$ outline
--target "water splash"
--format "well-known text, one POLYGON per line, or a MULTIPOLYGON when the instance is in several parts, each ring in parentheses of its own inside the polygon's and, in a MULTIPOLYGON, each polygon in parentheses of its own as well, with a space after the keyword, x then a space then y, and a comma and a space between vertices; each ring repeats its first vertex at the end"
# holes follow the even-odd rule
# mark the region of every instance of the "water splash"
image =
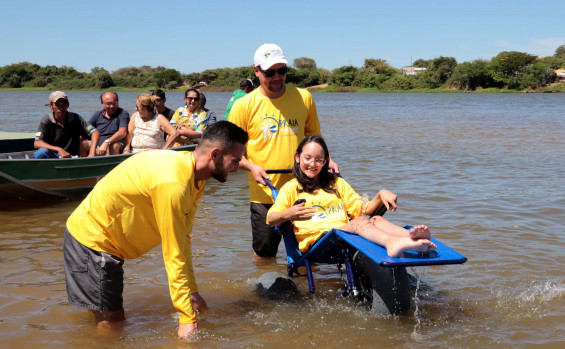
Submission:
POLYGON ((414 304, 414 316, 415 322, 413 330, 411 334, 412 339, 416 340, 420 340, 422 336, 419 332, 421 328, 421 322, 419 308, 420 299, 418 294, 419 288, 420 290, 421 279, 420 275, 417 274, 415 268, 410 268, 415 277, 416 281, 416 285, 413 298, 414 304))
POLYGON ((565 284, 563 280, 547 280, 543 281, 537 280, 532 280, 529 286, 516 293, 510 293, 500 290, 497 293, 497 309, 506 313, 508 317, 513 318, 538 317, 544 317, 550 314, 552 308, 550 304, 557 302, 565 296, 565 284))

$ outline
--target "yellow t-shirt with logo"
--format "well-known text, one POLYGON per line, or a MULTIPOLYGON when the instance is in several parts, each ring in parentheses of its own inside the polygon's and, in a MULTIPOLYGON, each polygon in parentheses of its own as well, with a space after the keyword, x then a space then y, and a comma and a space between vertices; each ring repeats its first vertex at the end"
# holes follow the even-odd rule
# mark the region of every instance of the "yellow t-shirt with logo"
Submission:
POLYGON ((337 177, 334 187, 340 193, 341 199, 334 194, 320 189, 311 194, 303 192, 299 194, 298 190, 302 188, 295 178, 284 185, 279 192, 276 202, 269 210, 267 216, 272 213, 281 212, 289 208, 299 199, 306 199, 305 207, 312 207, 316 208, 317 212, 310 220, 304 221, 294 221, 294 230, 299 246, 300 251, 305 252, 309 247, 321 234, 334 228, 339 228, 347 223, 350 218, 361 216, 365 211, 368 202, 355 192, 349 184, 342 178, 337 177))
POLYGON ((191 237, 193 222, 199 199, 205 189, 205 181, 196 181, 194 172, 195 162, 192 152, 179 152, 168 150, 150 150, 130 157, 107 174, 93 189, 67 220, 68 230, 80 243, 94 250, 108 253, 123 259, 137 258, 162 243, 163 256, 168 277, 171 297, 174 306, 180 313, 180 323, 191 323, 196 321, 196 315, 190 300, 190 294, 197 292, 192 264, 191 237))
MULTIPOLYGON (((271 99, 265 96, 257 89, 236 101, 228 117, 228 121, 232 122, 248 132, 249 137, 246 156, 249 161, 262 167, 266 170, 273 169, 291 169, 294 163, 294 155, 299 143, 307 136, 313 134, 320 135, 320 126, 314 101, 311 95, 307 90, 293 87, 287 85, 284 95, 276 99, 271 99)), ((269 188, 258 184, 249 172, 250 202, 269 204, 273 202, 269 188)), ((292 178, 292 174, 269 174, 271 181, 276 188, 280 188, 292 178)))

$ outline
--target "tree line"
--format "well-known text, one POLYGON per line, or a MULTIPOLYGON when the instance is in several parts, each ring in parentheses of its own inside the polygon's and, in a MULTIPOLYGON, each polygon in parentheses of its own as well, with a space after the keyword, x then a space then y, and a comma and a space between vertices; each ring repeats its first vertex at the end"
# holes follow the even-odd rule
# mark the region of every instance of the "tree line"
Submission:
MULTIPOLYGON (((565 68, 565 44, 556 48, 555 55, 541 58, 527 53, 515 51, 503 51, 490 60, 478 59, 471 62, 458 63, 454 57, 439 57, 431 59, 417 59, 412 66, 416 68, 424 68, 408 73, 402 69, 397 69, 389 65, 386 60, 378 58, 367 58, 361 68, 350 65, 340 67, 331 71, 317 67, 315 60, 307 57, 302 57, 295 59, 287 74, 287 82, 300 87, 307 87, 328 83, 335 88, 346 87, 369 88, 378 90, 447 89, 472 90, 489 88, 512 89, 520 90, 533 89, 554 82, 557 78, 555 70, 565 68)), ((249 78, 257 80, 254 75, 252 66, 229 68, 208 69, 198 73, 183 74, 177 70, 160 66, 155 68, 147 66, 121 68, 112 72, 100 67, 95 67, 89 73, 77 71, 74 67, 48 65, 43 67, 29 62, 24 62, 0 67, 0 88, 35 88, 72 90, 77 89, 100 89, 123 88, 148 89, 154 88, 173 89, 194 85, 202 82, 206 83, 209 89, 237 88, 241 80, 249 78)))

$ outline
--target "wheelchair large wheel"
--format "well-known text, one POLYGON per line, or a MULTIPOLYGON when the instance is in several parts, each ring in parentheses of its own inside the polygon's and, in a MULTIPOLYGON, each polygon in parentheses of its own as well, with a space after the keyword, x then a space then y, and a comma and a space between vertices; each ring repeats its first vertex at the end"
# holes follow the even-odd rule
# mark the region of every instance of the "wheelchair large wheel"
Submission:
POLYGON ((357 302, 370 308, 372 312, 383 315, 404 313, 410 309, 411 303, 410 286, 408 274, 404 267, 382 267, 357 250, 353 258, 353 270, 356 287, 359 292, 355 297, 357 302))

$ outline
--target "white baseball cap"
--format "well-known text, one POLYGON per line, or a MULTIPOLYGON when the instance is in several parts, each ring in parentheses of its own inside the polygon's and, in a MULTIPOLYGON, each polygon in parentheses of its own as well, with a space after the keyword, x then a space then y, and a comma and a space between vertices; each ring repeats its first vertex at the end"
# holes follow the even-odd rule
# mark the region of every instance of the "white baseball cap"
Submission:
POLYGON ((49 99, 50 103, 54 103, 58 100, 62 98, 68 100, 68 96, 64 92, 60 91, 55 91, 51 93, 49 99))
POLYGON ((274 44, 262 44, 256 51, 254 57, 254 65, 259 67, 264 70, 268 69, 274 65, 280 63, 288 64, 283 51, 278 45, 274 44))

